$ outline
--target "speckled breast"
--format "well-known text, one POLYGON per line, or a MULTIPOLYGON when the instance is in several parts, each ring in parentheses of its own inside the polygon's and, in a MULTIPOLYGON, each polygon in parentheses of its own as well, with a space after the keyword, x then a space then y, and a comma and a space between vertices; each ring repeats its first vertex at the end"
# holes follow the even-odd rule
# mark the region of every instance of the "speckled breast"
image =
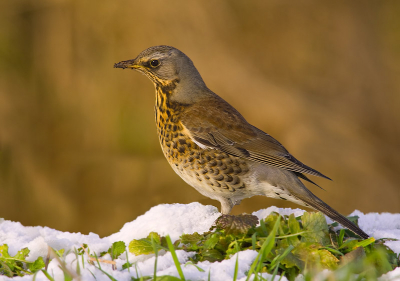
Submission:
POLYGON ((183 127, 180 122, 180 116, 185 109, 185 105, 169 102, 165 96, 157 91, 155 114, 159 140, 164 154, 170 164, 176 173, 182 177, 186 182, 195 188, 204 195, 213 198, 219 193, 227 193, 245 188, 245 184, 242 179, 242 176, 248 173, 248 166, 246 162, 239 158, 214 149, 202 149, 196 144, 186 135, 183 127))

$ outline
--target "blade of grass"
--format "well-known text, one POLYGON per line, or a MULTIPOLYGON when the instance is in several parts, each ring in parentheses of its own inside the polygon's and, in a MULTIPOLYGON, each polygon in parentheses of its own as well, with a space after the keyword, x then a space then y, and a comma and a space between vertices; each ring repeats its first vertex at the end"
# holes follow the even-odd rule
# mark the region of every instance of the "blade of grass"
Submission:
POLYGON ((54 259, 58 261, 60 267, 64 274, 64 279, 69 278, 67 277, 68 275, 71 279, 71 280, 76 277, 78 277, 79 276, 69 270, 66 265, 65 259, 61 260, 60 258, 50 246, 49 248, 53 255, 54 259))
POLYGON ((130 272, 130 267, 133 265, 129 262, 128 249, 126 249, 125 253, 126 251, 126 258, 128 265, 129 265, 127 269, 128 269, 128 272, 130 272))
POLYGON ((181 267, 175 251, 174 247, 172 243, 169 235, 167 235, 166 238, 169 250, 170 250, 172 256, 176 267, 178 272, 181 279, 185 281, 185 278, 181 267))
POLYGON ((259 252, 259 253, 251 266, 247 276, 246 281, 248 281, 253 272, 257 273, 260 272, 263 258, 271 251, 275 243, 275 238, 281 216, 279 216, 276 221, 274 226, 272 230, 265 241, 264 242, 259 252))
POLYGON ((94 252, 95 258, 96 260, 100 270, 102 270, 101 267, 100 262, 99 262, 97 254, 94 252))
POLYGON ((275 268, 271 278, 270 281, 274 281, 275 278, 278 272, 278 267, 279 269, 280 260, 277 264, 277 266, 275 268))
POLYGON ((238 260, 239 252, 237 252, 236 255, 237 255, 236 259, 234 272, 233 281, 236 281, 237 280, 238 270, 238 260))
POLYGON ((135 261, 135 269, 137 278, 139 278, 138 267, 137 269, 137 264, 135 261))
POLYGON ((74 250, 76 258, 77 265, 76 266, 76 271, 79 276, 81 275, 80 265, 79 262, 79 258, 76 248, 74 248, 74 250))
POLYGON ((55 281, 56 280, 52 277, 50 275, 47 271, 42 269, 41 271, 42 271, 47 278, 51 281, 55 281))
POLYGON ((95 280, 97 280, 97 279, 93 273, 89 268, 88 270, 92 275, 95 280))
POLYGON ((255 250, 256 250, 257 236, 257 232, 255 232, 252 236, 252 249, 255 250))
POLYGON ((97 268, 108 277, 109 277, 110 280, 115 281, 119 281, 116 279, 108 273, 102 269, 101 268, 97 268))
POLYGON ((71 275, 69 275, 67 271, 63 270, 63 268, 60 264, 59 267, 63 272, 64 276, 64 281, 72 281, 73 279, 71 275))
POLYGON ((354 238, 349 238, 337 249, 342 249, 349 245, 349 244, 354 242, 356 239, 354 238))
POLYGON ((333 248, 326 246, 327 247, 322 247, 318 249, 325 249, 329 251, 334 254, 341 255, 339 256, 343 256, 345 255, 341 252, 333 248))
POLYGON ((151 242, 153 249, 155 253, 155 259, 154 268, 154 272, 153 277, 155 281, 157 278, 157 270, 158 254, 158 248, 156 244, 155 243, 153 236, 151 236, 151 242))
POLYGON ((195 264, 191 261, 189 261, 185 263, 185 267, 189 265, 191 265, 195 267, 196 267, 196 269, 200 272, 205 272, 205 270, 195 264))
POLYGON ((276 256, 272 261, 270 265, 270 268, 271 270, 275 268, 276 267, 278 267, 281 261, 295 248, 293 245, 289 245, 282 254, 276 256))
POLYGON ((343 243, 343 239, 345 234, 345 230, 343 229, 341 229, 340 232, 338 239, 338 246, 340 247, 343 243))
POLYGON ((358 243, 357 242, 353 248, 354 249, 361 246, 364 247, 368 246, 369 245, 374 242, 375 242, 375 238, 374 237, 370 237, 370 238, 360 241, 358 243))
POLYGON ((290 237, 299 236, 297 235, 302 235, 302 234, 310 232, 311 231, 304 231, 300 232, 292 234, 277 236, 275 237, 278 239, 286 238, 290 237))
POLYGON ((266 257, 271 251, 275 244, 276 235, 280 226, 281 215, 277 219, 273 229, 270 234, 267 238, 266 241, 267 243, 264 249, 261 251, 261 248, 260 250, 261 254, 262 252, 261 258, 258 264, 257 268, 257 272, 260 272, 262 268, 262 260, 263 262, 266 258, 266 257))
POLYGON ((260 220, 260 226, 264 234, 264 235, 268 235, 268 231, 265 224, 264 220, 260 220))

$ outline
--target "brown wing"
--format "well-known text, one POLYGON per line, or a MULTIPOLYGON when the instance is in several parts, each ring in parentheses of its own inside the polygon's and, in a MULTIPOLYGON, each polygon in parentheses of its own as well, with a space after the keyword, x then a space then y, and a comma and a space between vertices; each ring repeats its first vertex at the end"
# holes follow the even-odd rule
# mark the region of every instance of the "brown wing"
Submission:
MULTIPOLYGON (((216 96, 190 106, 182 115, 181 120, 182 125, 186 128, 195 142, 207 147, 220 150, 232 155, 291 171, 298 173, 305 173, 329 179, 329 178, 317 171, 305 165, 292 156, 278 141, 266 133, 251 125, 231 106, 220 97, 216 96)), ((308 180, 305 176, 301 177, 308 180)))

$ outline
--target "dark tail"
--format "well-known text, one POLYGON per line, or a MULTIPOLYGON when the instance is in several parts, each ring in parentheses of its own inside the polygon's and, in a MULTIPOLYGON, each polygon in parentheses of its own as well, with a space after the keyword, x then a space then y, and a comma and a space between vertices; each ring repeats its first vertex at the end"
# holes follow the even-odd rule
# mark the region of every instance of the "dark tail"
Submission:
POLYGON ((320 211, 333 220, 339 223, 353 232, 362 238, 365 239, 369 238, 369 235, 367 234, 362 230, 350 221, 345 217, 336 211, 320 199, 310 192, 311 197, 305 198, 298 198, 301 200, 305 202, 312 207, 319 211, 320 211))

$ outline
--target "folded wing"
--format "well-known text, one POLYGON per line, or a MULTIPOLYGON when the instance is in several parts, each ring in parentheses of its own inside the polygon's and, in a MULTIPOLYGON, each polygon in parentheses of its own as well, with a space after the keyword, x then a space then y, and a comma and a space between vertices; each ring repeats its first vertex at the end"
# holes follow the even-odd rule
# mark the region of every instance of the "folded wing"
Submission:
POLYGON ((295 172, 300 177, 311 182, 308 178, 301 174, 305 173, 329 179, 328 177, 302 163, 291 155, 280 143, 268 134, 249 124, 234 108, 217 96, 214 99, 208 99, 206 103, 198 103, 193 106, 189 107, 181 117, 181 123, 188 131, 192 139, 203 146, 213 149, 218 149, 229 154, 264 164, 295 172))

